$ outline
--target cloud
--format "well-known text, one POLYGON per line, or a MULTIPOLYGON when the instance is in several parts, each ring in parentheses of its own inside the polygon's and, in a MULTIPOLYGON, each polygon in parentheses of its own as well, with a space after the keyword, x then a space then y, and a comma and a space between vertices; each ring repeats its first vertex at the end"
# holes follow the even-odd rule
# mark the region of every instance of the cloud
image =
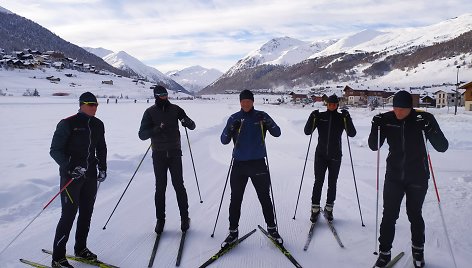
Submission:
POLYGON ((225 71, 248 53, 275 37, 288 36, 306 41, 337 38, 366 29, 386 30, 402 27, 426 26, 462 14, 464 10, 472 10, 472 0, 431 1, 421 0, 416 1, 404 0, 391 1, 383 0, 299 0, 295 1, 243 0, 238 1, 222 0, 163 0, 157 1, 145 0, 139 1, 121 0, 18 0, 16 1, 0 1, 0 5, 20 15, 35 21, 65 39, 80 46, 101 47, 115 51, 123 50, 146 63, 164 72, 173 69, 196 65, 215 68, 225 71))

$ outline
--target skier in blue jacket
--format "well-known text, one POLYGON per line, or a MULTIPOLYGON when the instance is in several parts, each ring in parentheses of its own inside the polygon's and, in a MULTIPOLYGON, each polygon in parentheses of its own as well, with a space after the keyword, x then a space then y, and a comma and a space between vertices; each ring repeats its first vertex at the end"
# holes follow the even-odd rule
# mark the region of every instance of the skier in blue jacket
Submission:
POLYGON ((262 207, 263 213, 267 226, 267 230, 270 236, 276 241, 282 245, 283 241, 278 232, 275 220, 272 201, 270 197, 270 187, 271 183, 269 171, 264 158, 267 156, 265 140, 265 136, 267 131, 274 137, 278 137, 282 134, 280 128, 268 114, 254 109, 254 94, 249 90, 243 90, 240 94, 240 100, 241 110, 231 115, 221 135, 221 142, 226 145, 232 141, 234 145, 233 154, 233 165, 230 176, 231 198, 229 209, 229 234, 222 244, 222 248, 237 241, 238 237, 238 225, 240 217, 242 200, 249 177, 251 178, 253 184, 262 207))

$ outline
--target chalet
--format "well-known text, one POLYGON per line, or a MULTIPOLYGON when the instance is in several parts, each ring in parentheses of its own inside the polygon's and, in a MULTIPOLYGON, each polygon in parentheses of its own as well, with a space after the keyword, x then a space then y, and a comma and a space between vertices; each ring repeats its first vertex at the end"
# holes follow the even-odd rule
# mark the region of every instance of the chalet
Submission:
POLYGON ((459 87, 459 89, 463 89, 465 90, 464 95, 464 100, 465 110, 468 111, 472 111, 472 82, 469 82, 459 87))
POLYGON ((419 107, 435 107, 436 105, 436 100, 432 97, 428 95, 423 95, 425 96, 421 96, 419 102, 419 107))
POLYGON ((380 104, 380 105, 384 103, 384 91, 374 90, 366 90, 354 89, 348 86, 343 89, 345 101, 347 105, 361 106, 366 106, 371 105, 375 106, 380 104))
MULTIPOLYGON (((453 89, 444 89, 434 92, 434 93, 436 100, 436 108, 440 108, 444 107, 455 106, 456 98, 456 91, 453 89)), ((460 107, 461 99, 461 95, 460 93, 457 97, 458 104, 460 107)))
POLYGON ((289 95, 293 98, 292 99, 291 101, 295 103, 301 102, 306 100, 307 98, 308 100, 308 94, 300 93, 296 93, 292 91, 287 95, 289 95))

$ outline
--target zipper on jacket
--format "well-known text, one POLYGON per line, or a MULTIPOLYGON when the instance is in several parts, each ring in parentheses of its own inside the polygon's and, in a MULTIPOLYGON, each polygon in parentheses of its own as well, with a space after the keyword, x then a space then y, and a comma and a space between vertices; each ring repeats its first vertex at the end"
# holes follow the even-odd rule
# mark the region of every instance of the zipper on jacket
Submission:
POLYGON ((401 139, 403 155, 402 160, 402 167, 401 180, 404 180, 405 178, 405 174, 406 156, 405 139, 405 121, 403 121, 401 127, 401 139))
POLYGON ((90 152, 91 142, 91 137, 92 135, 90 125, 90 118, 88 118, 87 124, 89 132, 89 143, 87 151, 86 167, 86 171, 88 171, 89 163, 90 152))
POLYGON ((329 113, 328 129, 328 136, 326 150, 326 155, 329 155, 329 151, 330 135, 331 127, 332 119, 332 115, 333 114, 329 113))

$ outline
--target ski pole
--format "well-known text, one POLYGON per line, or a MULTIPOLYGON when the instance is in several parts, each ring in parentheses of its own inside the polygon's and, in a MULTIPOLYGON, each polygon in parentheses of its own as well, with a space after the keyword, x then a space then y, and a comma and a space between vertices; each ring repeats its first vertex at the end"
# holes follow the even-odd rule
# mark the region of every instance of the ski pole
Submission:
POLYGON ((71 184, 74 179, 75 178, 71 178, 60 190, 59 192, 55 194, 53 198, 48 201, 47 203, 37 215, 27 224, 25 228, 21 230, 19 234, 0 252, 0 255, 2 255, 5 250, 27 229, 42 213, 52 202, 55 198, 59 195, 71 184))
POLYGON ((380 154, 380 124, 378 127, 378 141, 377 146, 378 144, 377 151, 377 167, 376 186, 376 225, 375 238, 374 255, 378 255, 377 249, 377 245, 378 225, 378 216, 379 196, 379 176, 380 154))
POLYGON ((221 198, 218 210, 217 215, 214 226, 213 231, 211 235, 211 237, 214 237, 214 235, 216 228, 217 223, 221 209, 223 199, 224 195, 227 185, 230 174, 233 164, 234 161, 234 157, 232 157, 228 171, 224 187, 221 198))
POLYGON ((195 167, 194 162, 193 156, 190 143, 188 134, 187 129, 188 128, 184 127, 188 143, 189 149, 190 154, 193 168, 195 176, 197 188, 200 200, 200 203, 203 203, 200 192, 200 190, 197 175, 195 167))
POLYGON ((449 236, 444 217, 441 205, 440 198, 435 178, 434 172, 430 155, 427 144, 427 140, 425 132, 423 130, 423 136, 426 150, 427 154, 427 157, 432 178, 433 178, 433 182, 437 198, 438 203, 438 207, 439 209, 443 227, 445 232, 446 238, 448 243, 448 247, 452 258, 453 259, 454 267, 458 268, 457 267, 456 261, 453 252, 449 236))
POLYGON ((360 203, 357 186, 355 174, 354 169, 352 156, 351 151, 350 142, 349 137, 347 133, 347 125, 346 118, 344 118, 345 129, 346 131, 346 135, 348 146, 350 158, 354 183, 356 194, 361 221, 362 227, 365 227, 365 224, 364 224, 362 215, 360 203))
POLYGON ((152 145, 152 142, 147 149, 145 153, 137 167, 134 173, 128 183, 125 189, 119 199, 119 200, 113 210, 105 224, 103 228, 103 230, 105 230, 107 225, 115 211, 122 199, 127 190, 135 176, 140 167, 148 152, 152 145))
MULTIPOLYGON (((234 157, 232 157, 228 171, 224 187, 221 198, 218 210, 217 215, 214 226, 211 236, 213 239, 214 235, 221 208, 224 195, 227 185, 227 184, 234 161, 234 157)), ((233 149, 232 155, 234 155, 234 151, 237 145, 238 145, 239 137, 244 120, 245 119, 241 119, 241 123, 238 130, 238 135, 235 142, 233 149)))
POLYGON ((302 173, 300 185, 298 193, 296 205, 293 218, 291 219, 295 220, 297 210, 298 206, 299 200, 300 195, 305 172, 307 160, 309 154, 312 138, 315 126, 316 118, 314 118, 313 121, 313 125, 312 130, 311 132, 308 146, 306 156, 302 173))
POLYGON ((266 153, 266 157, 265 157, 267 169, 269 176, 269 182, 271 195, 273 206, 274 221, 276 226, 276 230, 278 231, 278 228, 276 210, 275 200, 274 198, 273 189, 270 176, 270 172, 269 163, 266 145, 265 142, 265 137, 263 129, 263 123, 261 119, 260 123, 262 139, 263 146, 266 153))

